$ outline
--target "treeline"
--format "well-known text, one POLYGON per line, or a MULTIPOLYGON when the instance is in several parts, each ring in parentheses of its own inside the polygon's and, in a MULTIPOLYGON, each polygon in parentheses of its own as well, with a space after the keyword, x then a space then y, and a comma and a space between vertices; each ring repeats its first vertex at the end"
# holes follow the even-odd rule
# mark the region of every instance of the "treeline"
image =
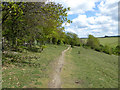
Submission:
POLYGON ((71 10, 70 9, 68 6, 68 8, 64 8, 61 4, 52 2, 47 3, 47 4, 44 2, 2 2, 2 37, 3 35, 2 42, 2 50, 14 50, 21 51, 22 48, 26 48, 26 47, 31 49, 37 45, 41 46, 40 51, 42 51, 45 46, 46 43, 59 44, 71 44, 72 46, 75 45, 80 45, 80 41, 77 35, 73 33, 65 33, 64 31, 64 27, 62 27, 62 24, 65 23, 72 23, 72 21, 68 20, 67 17, 67 11, 71 10))
POLYGON ((120 45, 118 45, 114 48, 112 48, 107 45, 104 46, 100 44, 99 40, 97 39, 99 38, 95 38, 93 35, 89 35, 88 40, 87 38, 87 43, 82 45, 84 46, 82 47, 89 48, 90 48, 100 52, 102 52, 112 55, 110 54, 120 55, 120 45))
POLYGON ((102 38, 105 38, 108 37, 106 38, 111 37, 120 37, 120 35, 116 36, 108 36, 104 35, 106 36, 102 38))
POLYGON ((62 4, 51 2, 47 3, 43 2, 2 2, 2 45, 2 50, 11 50, 23 52, 21 51, 24 49, 35 51, 39 51, 41 52, 45 48, 45 44, 58 44, 56 45, 64 44, 68 44, 72 46, 80 46, 89 47, 97 51, 104 52, 108 54, 120 54, 120 47, 119 45, 114 48, 110 48, 109 46, 105 46, 101 45, 98 39, 91 35, 90 34, 86 44, 83 44, 83 41, 74 33, 69 33, 71 32, 65 33, 64 31, 64 27, 62 27, 62 24, 65 23, 72 23, 72 21, 68 20, 67 15, 67 11, 71 10, 70 9, 68 6, 68 8, 64 8, 62 5, 62 4), (39 48, 36 47, 39 46, 39 48))

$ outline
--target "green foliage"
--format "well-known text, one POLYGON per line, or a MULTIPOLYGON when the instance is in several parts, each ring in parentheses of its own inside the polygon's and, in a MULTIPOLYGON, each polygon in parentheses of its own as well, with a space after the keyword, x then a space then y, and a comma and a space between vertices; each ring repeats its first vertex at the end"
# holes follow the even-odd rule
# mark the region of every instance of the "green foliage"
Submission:
MULTIPOLYGON (((26 47, 31 47, 38 44, 38 42, 40 46, 44 45, 49 39, 52 39, 54 45, 55 44, 59 43, 57 44, 63 43, 64 40, 65 42, 65 38, 64 27, 62 27, 62 24, 68 22, 68 23, 72 23, 71 21, 67 19, 67 11, 71 10, 70 9, 68 6, 68 8, 64 8, 61 4, 57 3, 50 2, 46 4, 44 3, 46 2, 3 2, 2 5, 2 12, 3 10, 2 17, 2 22, 3 28, 2 33, 4 38, 5 38, 3 43, 8 43, 6 44, 11 46, 9 47, 8 45, 9 49, 10 47, 15 49, 15 47, 21 46, 27 43, 26 47)), ((4 49, 6 48, 3 44, 4 49)))
POLYGON ((116 55, 117 54, 120 55, 120 45, 117 45, 114 51, 116 55))
POLYGON ((20 56, 14 53, 6 52, 5 51, 2 55, 2 63, 3 65, 7 63, 8 64, 15 62, 22 62, 23 59, 20 58, 20 56))
POLYGON ((83 42, 81 42, 79 36, 78 38, 77 34, 68 32, 67 34, 66 32, 66 38, 65 39, 66 43, 71 45, 72 47, 75 46, 81 46, 79 45, 83 42))
POLYGON ((93 35, 89 35, 87 42, 87 44, 89 47, 90 45, 92 49, 95 49, 99 47, 100 45, 100 44, 97 38, 96 39, 93 35))
POLYGON ((57 44, 58 40, 57 38, 52 38, 52 42, 53 44, 57 44))
POLYGON ((86 45, 83 46, 86 48, 91 47, 93 49, 99 52, 103 52, 107 54, 111 54, 109 55, 114 54, 118 54, 119 52, 119 46, 115 48, 116 49, 109 47, 111 46, 105 45, 106 46, 101 45, 97 37, 96 39, 93 35, 89 35, 86 45))
POLYGON ((104 52, 111 55, 112 53, 112 52, 111 48, 107 45, 105 45, 103 51, 104 52))
POLYGON ((64 43, 60 40, 58 40, 57 43, 59 45, 64 43))

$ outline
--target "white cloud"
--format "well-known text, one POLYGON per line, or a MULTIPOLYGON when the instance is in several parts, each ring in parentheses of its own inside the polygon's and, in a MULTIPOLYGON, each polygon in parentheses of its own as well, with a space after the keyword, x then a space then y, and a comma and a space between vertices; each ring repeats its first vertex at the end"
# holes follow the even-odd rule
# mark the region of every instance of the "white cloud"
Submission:
POLYGON ((78 17, 73 19, 72 22, 74 23, 66 25, 70 28, 66 28, 66 31, 74 32, 74 33, 78 34, 79 37, 85 37, 89 35, 90 34, 94 35, 95 36, 113 35, 117 35, 118 33, 118 1, 120 0, 88 0, 90 1, 86 0, 61 0, 57 2, 61 2, 65 7, 71 7, 71 11, 67 13, 70 14, 78 14, 78 17), (95 12, 95 15, 90 17, 87 17, 87 16, 85 12, 87 11, 91 11, 95 12), (95 3, 99 1, 101 3, 97 6, 98 8, 97 13, 96 10, 94 9, 95 7, 95 3))
POLYGON ((86 0, 58 0, 60 1, 56 0, 57 3, 61 3, 62 4, 66 7, 71 7, 71 11, 67 13, 70 14, 78 14, 86 12, 84 11, 95 10, 92 8, 95 8, 95 3, 101 0, 88 0, 90 1, 86 0))
POLYGON ((66 31, 69 32, 76 33, 74 29, 70 28, 67 28, 66 31))
POLYGON ((118 1, 120 0, 105 0, 101 2, 98 6, 99 10, 100 10, 100 14, 107 16, 111 16, 112 18, 113 19, 117 21, 118 19, 118 1))
POLYGON ((79 15, 78 17, 72 20, 75 26, 79 28, 80 27, 84 28, 88 25, 87 20, 87 19, 86 15, 79 15))
POLYGON ((118 27, 118 22, 112 19, 112 17, 108 16, 104 16, 100 15, 98 16, 88 17, 85 15, 79 15, 77 18, 73 19, 73 23, 71 27, 72 28, 67 29, 68 32, 69 30, 76 33, 77 34, 79 34, 79 37, 83 37, 81 36, 85 35, 84 37, 88 35, 89 34, 91 34, 95 36, 99 36, 112 35, 117 35, 118 31, 117 33, 118 27))

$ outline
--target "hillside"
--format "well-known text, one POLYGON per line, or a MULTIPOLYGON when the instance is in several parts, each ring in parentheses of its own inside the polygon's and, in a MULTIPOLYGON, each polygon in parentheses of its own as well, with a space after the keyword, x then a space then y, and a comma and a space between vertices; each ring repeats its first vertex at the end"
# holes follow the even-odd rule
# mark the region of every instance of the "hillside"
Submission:
MULTIPOLYGON (((113 55, 109 55, 101 52, 97 52, 91 49, 86 49, 82 47, 73 46, 75 47, 73 48, 71 48, 66 52, 63 63, 65 64, 60 64, 60 68, 61 73, 59 72, 58 74, 60 75, 61 85, 62 88, 103 88, 101 87, 108 88, 117 88, 118 84, 118 56, 113 55), (63 66, 62 68, 61 65, 63 66)), ((47 46, 42 53, 34 52, 35 53, 31 52, 28 51, 25 56, 25 52, 21 53, 21 56, 29 57, 33 58, 31 59, 31 63, 27 62, 21 63, 5 64, 5 66, 3 66, 3 73, 2 77, 3 81, 2 86, 4 88, 47 88, 49 87, 49 82, 52 81, 53 74, 55 71, 57 72, 60 70, 54 71, 57 65, 55 62, 61 62, 59 58, 59 61, 58 58, 61 54, 61 52, 68 48, 68 46, 60 45, 47 45, 47 46)), ((63 56, 60 57, 63 58, 63 56)))
MULTIPOLYGON (((17 63, 5 64, 2 69, 2 80, 3 80, 2 84, 2 88, 44 88, 42 87, 47 88, 48 86, 48 82, 49 82, 51 78, 50 77, 51 73, 53 70, 54 63, 57 58, 61 55, 61 52, 67 48, 67 46, 57 45, 47 45, 47 49, 46 47, 42 53, 36 52, 29 52, 29 50, 26 54, 26 52, 21 53, 22 58, 23 57, 27 57, 29 59, 25 59, 26 62, 21 63, 17 63), (31 57, 31 61, 30 62, 26 60, 30 59, 31 57)), ((10 59, 9 57, 8 59, 10 59)))
MULTIPOLYGON (((2 12, 1 22, 2 28, 1 32, 2 36, 0 43, 1 57, 1 65, 2 73, 0 90, 2 88, 6 90, 6 88, 46 88, 50 89, 55 88, 111 88, 118 88, 118 57, 120 54, 120 45, 118 45, 118 40, 120 36, 114 36, 96 37, 99 36, 103 36, 102 33, 108 35, 113 33, 117 35, 116 22, 111 23, 111 21, 115 21, 113 17, 109 16, 109 12, 104 16, 101 11, 107 10, 112 11, 108 9, 103 8, 115 6, 105 0, 104 2, 96 0, 82 1, 79 3, 72 0, 69 0, 70 3, 65 3, 64 0, 61 2, 57 0, 53 2, 48 0, 42 0, 42 2, 2 2, 1 4, 2 8, 1 12, 2 12), (78 37, 89 37, 87 38, 80 38, 78 37), (110 6, 105 6, 108 5, 110 4, 110 6), (97 12, 97 14, 93 14, 97 12)), ((114 3, 117 5, 117 2, 114 3)), ((113 11, 117 10, 112 10, 113 11)))
MULTIPOLYGON (((120 37, 107 37, 105 38, 98 38, 98 39, 100 43, 100 44, 105 45, 107 45, 111 47, 116 47, 118 44, 118 39, 120 39, 120 37)), ((85 39, 81 39, 86 43, 87 42, 87 38, 83 38, 85 39)))
POLYGON ((65 65, 64 65, 62 73, 62 80, 63 82, 62 87, 65 88, 117 88, 118 86, 118 56, 110 55, 103 53, 97 52, 93 50, 89 49, 85 49, 81 47, 77 47, 73 48, 66 53, 65 65))
POLYGON ((101 44, 104 45, 109 45, 111 47, 116 47, 118 44, 118 39, 120 39, 120 37, 109 37, 107 38, 98 38, 101 44))

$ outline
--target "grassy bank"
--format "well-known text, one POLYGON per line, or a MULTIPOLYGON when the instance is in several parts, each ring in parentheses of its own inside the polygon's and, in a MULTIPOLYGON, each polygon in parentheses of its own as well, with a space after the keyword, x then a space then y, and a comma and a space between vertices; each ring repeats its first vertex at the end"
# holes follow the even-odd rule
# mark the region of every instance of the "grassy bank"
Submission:
POLYGON ((103 45, 107 45, 111 47, 116 47, 118 44, 118 39, 120 39, 120 37, 110 37, 108 38, 98 38, 101 44, 103 45))
POLYGON ((59 56, 63 50, 67 48, 67 46, 57 45, 47 45, 47 49, 46 47, 42 53, 33 52, 29 52, 17 53, 17 54, 22 56, 20 57, 28 57, 32 58, 30 62, 32 63, 30 65, 27 61, 26 59, 26 62, 20 63, 8 64, 4 66, 3 65, 2 72, 3 70, 2 75, 2 79, 3 79, 2 83, 2 87, 5 88, 46 88, 48 87, 48 83, 50 79, 50 76, 49 76, 52 70, 52 62, 54 62, 59 56))
POLYGON ((117 88, 118 86, 118 56, 110 55, 103 53, 94 51, 94 50, 89 49, 85 49, 81 47, 77 47, 73 48, 66 53, 66 57, 65 64, 63 68, 61 76, 62 78, 62 87, 65 88, 117 88))
MULTIPOLYGON (((117 46, 118 44, 118 39, 120 39, 120 37, 108 37, 106 38, 98 38, 98 39, 100 43, 101 44, 105 46, 105 45, 109 45, 108 46, 113 48, 117 46)), ((87 41, 87 39, 81 39, 86 43, 87 41)))

